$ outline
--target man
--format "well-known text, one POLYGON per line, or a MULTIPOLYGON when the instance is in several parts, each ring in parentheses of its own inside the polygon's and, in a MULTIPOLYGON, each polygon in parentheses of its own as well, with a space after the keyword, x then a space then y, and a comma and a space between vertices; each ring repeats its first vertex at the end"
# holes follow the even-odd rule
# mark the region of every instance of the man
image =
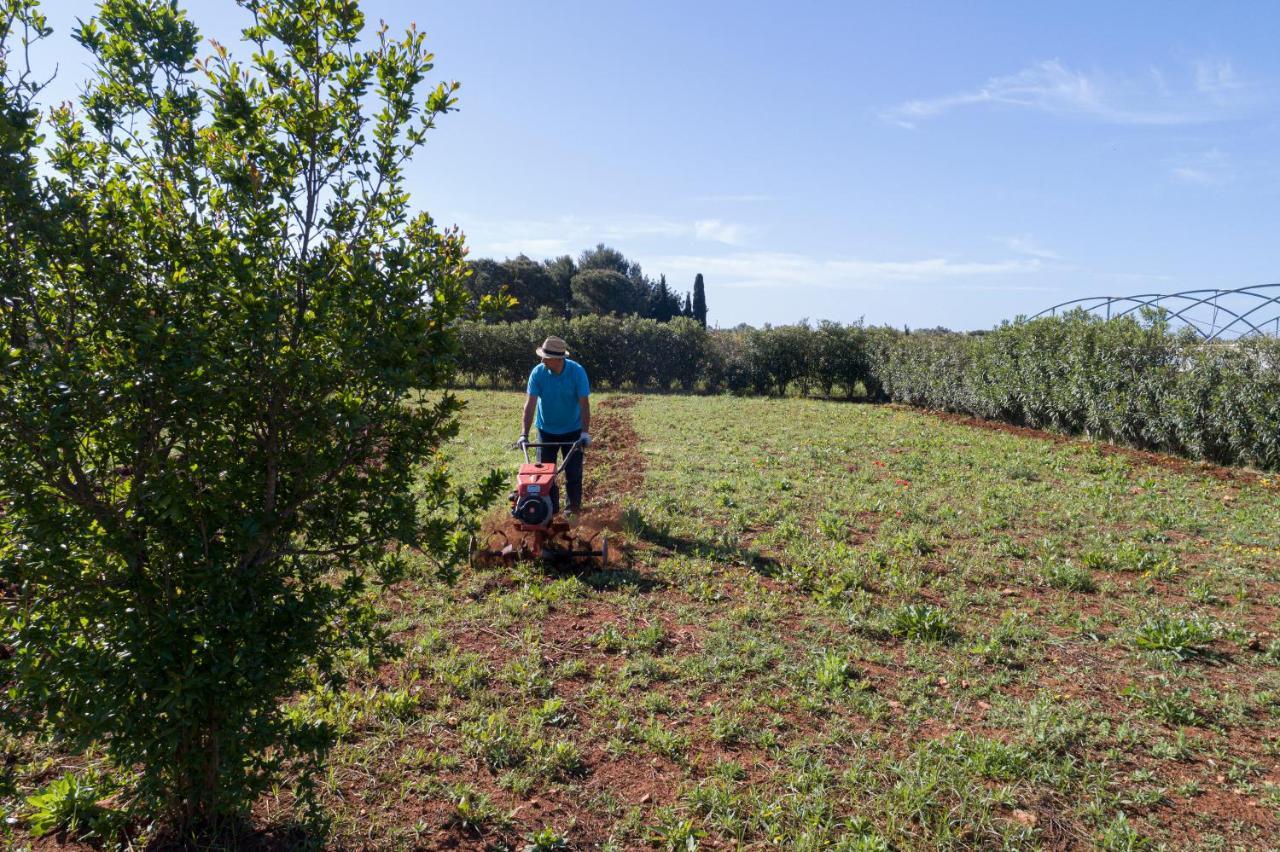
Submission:
MULTIPOLYGON (((523 413, 521 436, 517 446, 527 445, 530 426, 534 421, 535 414, 540 443, 560 443, 568 445, 580 440, 582 445, 570 455, 571 446, 539 448, 538 463, 556 463, 558 452, 567 458, 564 470, 568 500, 565 516, 570 523, 576 523, 581 507, 583 467, 583 449, 591 443, 590 426, 589 382, 585 369, 578 363, 567 358, 568 352, 565 341, 552 335, 535 352, 542 361, 531 371, 527 385, 527 397, 523 413)), ((558 488, 551 496, 558 509, 558 488)))

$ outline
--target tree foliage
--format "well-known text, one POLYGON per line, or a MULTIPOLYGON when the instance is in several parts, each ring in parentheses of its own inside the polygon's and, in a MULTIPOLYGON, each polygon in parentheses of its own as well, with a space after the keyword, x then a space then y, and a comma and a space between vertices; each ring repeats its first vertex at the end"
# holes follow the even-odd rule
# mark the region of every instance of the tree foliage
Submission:
POLYGON ((571 280, 572 303, 571 311, 574 315, 597 314, 613 314, 620 315, 643 314, 648 304, 648 294, 632 280, 612 269, 598 268, 587 268, 577 273, 571 280))
POLYGON ((650 302, 646 316, 661 322, 667 322, 680 314, 680 305, 679 298, 668 286, 665 275, 661 275, 650 296, 650 302))
POLYGON ((468 288, 472 296, 472 304, 478 306, 484 298, 494 299, 508 297, 515 302, 493 318, 509 321, 533 318, 541 308, 549 308, 562 314, 565 307, 564 292, 551 267, 522 255, 501 263, 490 259, 481 259, 470 263, 468 288))
POLYGON ((73 35, 92 55, 95 70, 80 103, 42 114, 51 137, 42 148, 34 78, 15 60, 46 31, 31 0, 0 0, 0 272, 4 347, 0 382, 0 569, 17 596, 0 614, 6 724, 49 725, 72 743, 98 742, 119 766, 140 770, 132 795, 145 809, 189 830, 243 811, 289 765, 313 770, 331 738, 324 726, 288 712, 281 699, 316 683, 340 683, 340 661, 349 649, 382 644, 371 595, 425 559, 446 573, 466 552, 469 520, 499 485, 494 477, 472 494, 453 487, 433 451, 456 431, 460 401, 448 394, 419 395, 450 380, 456 352, 456 320, 467 306, 462 238, 411 209, 402 169, 440 117, 454 107, 456 83, 422 90, 433 63, 421 33, 411 28, 398 38, 382 26, 363 48, 364 17, 353 0, 246 0, 245 60, 219 45, 202 61, 196 27, 176 5, 160 0, 108 0, 73 35))
MULTIPOLYGON (((516 321, 530 319, 546 311, 561 317, 590 314, 634 315, 666 322, 674 317, 695 315, 687 293, 683 299, 669 287, 664 274, 654 281, 644 274, 639 264, 630 260, 620 251, 602 243, 581 253, 576 261, 568 255, 538 263, 523 255, 502 261, 484 258, 470 262, 467 286, 473 303, 478 304, 482 299, 511 296, 517 304, 493 318, 502 321, 516 321)), ((705 293, 702 308, 705 327, 705 293)))

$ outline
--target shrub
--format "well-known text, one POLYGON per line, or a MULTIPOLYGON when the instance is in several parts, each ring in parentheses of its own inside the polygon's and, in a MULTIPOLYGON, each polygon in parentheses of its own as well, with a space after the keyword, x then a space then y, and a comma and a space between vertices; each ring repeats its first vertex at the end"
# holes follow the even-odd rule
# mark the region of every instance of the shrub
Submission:
MULTIPOLYGON (((292 766, 304 782, 334 737, 332 728, 286 708, 282 698, 316 683, 340 684, 344 653, 385 646, 371 606, 375 588, 404 576, 410 546, 447 572, 467 553, 466 519, 497 491, 496 477, 473 496, 455 489, 431 458, 456 429, 457 399, 446 393, 415 403, 450 378, 456 347, 454 326, 466 303, 462 239, 410 211, 401 168, 437 118, 454 106, 452 86, 419 91, 432 60, 418 32, 362 43, 363 15, 346 0, 263 1, 254 7, 253 59, 238 65, 221 46, 207 63, 196 63, 199 34, 180 8, 159 0, 108 0, 75 34, 98 65, 78 113, 63 107, 47 112, 51 141, 40 146, 34 90, 20 68, 0 67, 0 147, 0 340, 0 573, 17 588, 16 604, 0 609, 0 644, 14 649, 0 664, 10 725, 49 725, 72 747, 95 741, 138 782, 126 797, 178 829, 203 829, 247 812, 254 798, 292 766)), ((8 39, 47 33, 30 0, 0 0, 0 63, 25 54, 8 39)))

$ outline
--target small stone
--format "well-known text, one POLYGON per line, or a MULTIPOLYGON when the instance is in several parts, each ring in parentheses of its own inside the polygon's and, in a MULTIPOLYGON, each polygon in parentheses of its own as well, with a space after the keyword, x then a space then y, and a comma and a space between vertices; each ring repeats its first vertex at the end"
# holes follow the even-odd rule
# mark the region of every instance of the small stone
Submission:
POLYGON ((639 803, 644 804, 651 800, 651 794, 645 793, 639 798, 639 803))
POLYGON ((1003 596, 1011 596, 1017 593, 1015 589, 1011 587, 1007 587, 1002 589, 1000 593, 1003 596))
POLYGON ((1031 828, 1037 824, 1038 820, 1037 816, 1033 813, 1025 810, 1017 809, 1012 812, 1013 819, 1020 824, 1026 827, 1031 828))

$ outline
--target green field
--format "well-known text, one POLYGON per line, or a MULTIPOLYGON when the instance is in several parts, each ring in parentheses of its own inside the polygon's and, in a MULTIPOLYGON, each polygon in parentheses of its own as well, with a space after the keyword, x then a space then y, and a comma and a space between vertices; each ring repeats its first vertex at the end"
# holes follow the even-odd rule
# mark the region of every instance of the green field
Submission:
MULTIPOLYGON (((626 544, 626 558, 606 570, 558 573, 533 564, 476 567, 451 586, 427 580, 401 584, 385 602, 405 655, 396 662, 357 668, 352 692, 306 697, 297 709, 337 723, 345 733, 320 786, 335 846, 350 848, 563 848, 724 848, 736 845, 793 849, 1058 848, 1260 848, 1280 843, 1280 483, 1257 475, 1205 468, 1075 442, 979 428, 900 408, 804 400, 596 396, 597 446, 587 458, 592 510, 618 518, 612 540, 626 544)), ((448 447, 456 473, 472 479, 493 466, 513 469, 521 394, 469 393, 464 436, 448 447)), ((25 752, 15 784, 24 789, 62 768, 25 752)), ((287 823, 292 802, 283 794, 262 801, 257 817, 287 823)))

